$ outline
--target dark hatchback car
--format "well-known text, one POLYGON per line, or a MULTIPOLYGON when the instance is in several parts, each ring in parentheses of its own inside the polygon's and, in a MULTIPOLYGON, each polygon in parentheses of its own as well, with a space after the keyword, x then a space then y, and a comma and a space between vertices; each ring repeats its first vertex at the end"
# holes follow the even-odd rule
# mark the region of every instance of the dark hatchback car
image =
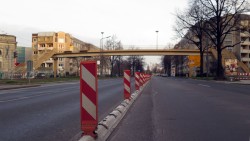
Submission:
POLYGON ((46 77, 45 73, 39 73, 34 77, 37 78, 45 78, 46 77))

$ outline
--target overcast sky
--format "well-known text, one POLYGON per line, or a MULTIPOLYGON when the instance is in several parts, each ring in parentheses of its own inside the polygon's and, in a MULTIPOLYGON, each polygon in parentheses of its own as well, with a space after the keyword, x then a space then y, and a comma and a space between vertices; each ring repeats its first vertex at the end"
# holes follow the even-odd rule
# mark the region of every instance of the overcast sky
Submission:
POLYGON ((126 46, 135 45, 143 46, 154 47, 156 44, 156 30, 158 30, 158 42, 159 46, 163 46, 169 43, 175 43, 174 36, 173 27, 175 23, 175 19, 174 14, 177 9, 183 9, 187 4, 187 0, 110 0, 7 0, 1 2, 0 14, 1 12, 0 21, 0 34, 5 33, 17 36, 18 46, 31 46, 31 34, 33 33, 51 31, 55 32, 62 31, 69 33, 83 41, 91 43, 97 46, 99 46, 101 36, 101 32, 104 32, 104 36, 116 35, 118 39, 126 46))

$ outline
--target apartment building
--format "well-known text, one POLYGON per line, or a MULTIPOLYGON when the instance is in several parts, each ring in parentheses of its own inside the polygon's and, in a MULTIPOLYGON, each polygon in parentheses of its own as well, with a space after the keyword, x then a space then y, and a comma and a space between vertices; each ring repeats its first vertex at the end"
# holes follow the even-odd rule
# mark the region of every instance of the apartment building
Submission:
MULTIPOLYGON (((38 32, 40 33, 36 33, 32 34, 32 49, 33 53, 32 57, 34 64, 34 69, 38 72, 50 73, 51 75, 53 72, 53 65, 54 61, 51 57, 56 53, 62 53, 66 51, 77 52, 83 51, 86 50, 96 49, 96 48, 93 44, 86 43, 74 37, 68 33, 62 32, 38 32)), ((57 67, 58 68, 57 73, 58 74, 63 76, 77 73, 78 70, 79 72, 79 62, 75 62, 84 60, 84 58, 71 59, 69 58, 58 58, 58 62, 57 67)))
POLYGON ((11 76, 11 72, 14 70, 16 59, 14 55, 14 54, 16 50, 17 41, 16 43, 16 37, 12 35, 0 34, 0 79, 3 78, 7 78, 11 76))
POLYGON ((240 18, 241 31, 234 34, 235 35, 232 40, 235 40, 236 42, 240 42, 240 44, 235 46, 232 50, 235 55, 237 58, 237 59, 241 61, 250 68, 250 15, 245 15, 242 14, 240 18))

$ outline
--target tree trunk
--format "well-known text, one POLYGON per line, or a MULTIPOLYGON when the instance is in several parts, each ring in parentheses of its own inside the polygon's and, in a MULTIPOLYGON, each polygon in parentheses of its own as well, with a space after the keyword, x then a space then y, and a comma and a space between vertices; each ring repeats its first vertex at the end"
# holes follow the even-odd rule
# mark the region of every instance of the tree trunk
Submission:
POLYGON ((120 60, 117 64, 118 74, 119 77, 120 75, 120 60))
POLYGON ((224 70, 222 64, 222 53, 221 55, 222 52, 221 47, 217 47, 217 56, 218 54, 217 67, 216 76, 218 80, 223 80, 224 78, 224 70))

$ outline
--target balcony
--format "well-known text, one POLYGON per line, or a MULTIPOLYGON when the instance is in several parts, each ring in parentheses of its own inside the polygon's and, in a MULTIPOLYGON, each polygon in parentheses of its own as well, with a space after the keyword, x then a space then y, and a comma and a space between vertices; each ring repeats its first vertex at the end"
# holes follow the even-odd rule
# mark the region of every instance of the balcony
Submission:
POLYGON ((43 61, 46 63, 53 63, 53 59, 48 59, 50 60, 43 61))
POLYGON ((242 33, 241 31, 240 36, 243 37, 249 37, 249 33, 246 32, 242 33))
POLYGON ((241 61, 246 62, 250 62, 250 58, 244 57, 243 58, 242 56, 241 61))
POLYGON ((46 47, 46 49, 51 50, 55 49, 54 48, 53 46, 51 47, 46 47))
POLYGON ((45 47, 38 47, 38 50, 45 50, 45 47))
POLYGON ((250 44, 249 40, 242 42, 241 45, 250 45, 250 44))
POLYGON ((250 53, 250 50, 246 49, 241 49, 241 53, 250 53))

